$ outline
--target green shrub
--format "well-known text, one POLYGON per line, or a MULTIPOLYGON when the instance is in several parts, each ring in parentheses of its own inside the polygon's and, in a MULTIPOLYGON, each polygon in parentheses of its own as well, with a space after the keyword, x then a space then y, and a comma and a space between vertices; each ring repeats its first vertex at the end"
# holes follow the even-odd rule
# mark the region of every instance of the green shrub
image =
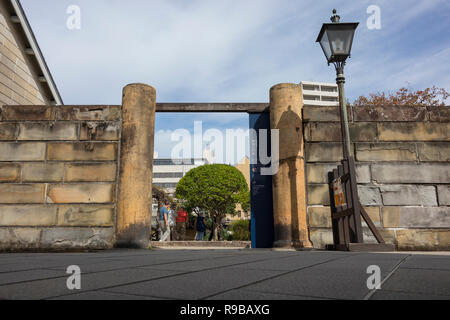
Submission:
POLYGON ((240 220, 232 222, 229 228, 232 233, 232 240, 237 241, 249 241, 251 240, 250 229, 250 220, 240 220))

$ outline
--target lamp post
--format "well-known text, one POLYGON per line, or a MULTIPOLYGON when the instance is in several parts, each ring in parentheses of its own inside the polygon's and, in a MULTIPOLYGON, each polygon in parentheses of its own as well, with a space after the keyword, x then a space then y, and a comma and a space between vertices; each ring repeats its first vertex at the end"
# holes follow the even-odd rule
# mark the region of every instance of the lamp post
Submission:
POLYGON ((343 154, 345 159, 349 159, 351 152, 351 146, 346 103, 345 98, 344 83, 345 85, 344 68, 347 58, 350 57, 353 40, 355 31, 359 23, 340 23, 340 16, 336 14, 336 9, 334 9, 331 19, 332 23, 324 23, 322 27, 316 42, 319 42, 326 57, 328 64, 333 63, 335 67, 337 76, 336 81, 338 86, 341 122, 341 129, 343 148, 343 154))

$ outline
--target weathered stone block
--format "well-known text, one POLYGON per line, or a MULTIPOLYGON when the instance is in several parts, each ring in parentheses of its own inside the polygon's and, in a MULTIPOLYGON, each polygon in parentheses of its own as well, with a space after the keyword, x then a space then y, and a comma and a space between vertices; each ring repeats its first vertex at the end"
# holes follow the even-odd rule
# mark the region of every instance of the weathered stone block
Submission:
POLYGON ((1 142, 0 143, 0 161, 37 161, 44 160, 45 156, 45 143, 31 143, 33 142, 27 143, 1 142))
POLYGON ((357 163, 356 168, 356 179, 357 183, 370 183, 371 181, 370 165, 358 165, 357 163))
POLYGON ((0 140, 14 140, 16 139, 17 129, 17 125, 14 123, 0 123, 0 140))
POLYGON ((20 182, 20 166, 19 164, 11 163, 0 163, 0 182, 20 182))
POLYGON ((39 248, 39 244, 41 235, 41 229, 35 228, 14 228, 7 227, 3 228, 0 228, 0 250, 28 249, 39 248))
POLYGON ((375 182, 380 183, 450 183, 450 172, 448 164, 425 164, 376 164, 372 165, 372 178, 375 182))
POLYGON ((331 229, 319 229, 311 228, 310 231, 310 239, 314 248, 319 249, 324 249, 326 245, 334 244, 333 243, 333 234, 331 229))
POLYGON ((397 228, 450 228, 450 207, 382 207, 383 225, 384 227, 397 228))
POLYGON ((436 190, 434 186, 406 185, 382 185, 380 189, 384 205, 414 205, 433 206, 437 206, 436 190))
POLYGON ((64 106, 59 106, 57 110, 57 120, 69 120, 102 121, 109 121, 120 120, 121 112, 121 106, 64 106))
POLYGON ((115 194, 115 184, 67 184, 65 185, 49 185, 48 188, 47 202, 50 203, 110 203, 114 202, 115 194))
POLYGON ((372 232, 368 227, 367 228, 363 222, 362 235, 363 233, 363 239, 364 243, 370 243, 374 244, 378 243, 378 242, 372 232))
POLYGON ((416 148, 415 144, 411 143, 379 143, 375 144, 371 143, 357 143, 356 146, 356 160, 359 161, 417 161, 416 148))
POLYGON ((436 231, 432 230, 410 229, 405 230, 400 230, 396 231, 397 235, 398 250, 436 250, 438 247, 437 239, 437 235, 436 231))
POLYGON ((450 141, 450 135, 447 133, 450 132, 450 123, 410 123, 402 122, 404 123, 387 122, 385 123, 378 123, 378 137, 379 141, 450 141))
MULTIPOLYGON (((320 122, 340 122, 340 112, 339 107, 331 106, 303 106, 303 121, 320 122)), ((350 109, 348 109, 349 122, 352 118, 350 109)))
POLYGON ((50 160, 73 161, 107 161, 116 160, 117 156, 117 143, 90 143, 48 143, 48 150, 47 159, 50 160))
POLYGON ((105 249, 112 248, 114 235, 113 228, 72 228, 63 227, 59 228, 44 228, 42 232, 40 244, 42 248, 65 249, 76 249, 80 248, 87 249, 105 249))
POLYGON ((439 205, 442 206, 450 206, 450 185, 441 185, 439 186, 438 187, 438 193, 439 205))
POLYGON ((450 230, 438 230, 436 231, 437 235, 437 239, 439 250, 449 250, 450 248, 450 230))
MULTIPOLYGON (((380 211, 380 207, 364 207, 365 210, 376 227, 380 227, 381 226, 380 211)), ((367 225, 362 216, 361 219, 363 227, 367 227, 367 225)))
POLYGON ((114 212, 114 207, 110 206, 86 206, 88 205, 81 206, 60 206, 58 209, 58 225, 61 226, 94 227, 100 227, 113 226, 114 212))
POLYGON ((8 204, 21 203, 44 203, 45 184, 0 184, 0 203, 8 204))
POLYGON ((307 177, 307 183, 328 183, 328 172, 332 170, 337 167, 337 164, 308 164, 306 165, 307 177))
POLYGON ((435 122, 450 122, 450 108, 447 106, 443 107, 428 107, 429 113, 429 117, 430 121, 435 122))
MULTIPOLYGON (((307 143, 305 149, 306 156, 307 162, 337 162, 343 159, 342 150, 342 143, 334 143, 324 142, 322 143, 307 143)), ((352 153, 354 148, 352 143, 352 153)))
POLYGON ((383 239, 386 243, 397 244, 397 242, 395 230, 392 230, 384 228, 377 228, 383 239))
MULTIPOLYGON (((336 169, 338 164, 307 164, 307 183, 328 183, 328 172, 334 169, 336 169)), ((370 170, 369 166, 365 165, 357 165, 356 168, 357 183, 370 183, 370 170)))
POLYGON ((450 162, 450 143, 442 142, 438 142, 436 143, 419 143, 418 146, 419 157, 420 161, 435 161, 450 162))
MULTIPOLYGON (((340 123, 311 123, 311 141, 317 141, 322 142, 335 141, 337 142, 342 140, 340 123)), ((377 134, 377 125, 374 123, 355 123, 350 125, 350 131, 351 141, 372 141, 376 140, 377 134)))
POLYGON ((371 206, 378 205, 382 205, 381 195, 380 192, 379 188, 375 187, 364 186, 358 185, 358 194, 362 205, 371 206))
POLYGON ((104 164, 67 164, 66 167, 65 182, 111 182, 115 181, 116 177, 116 164, 112 163, 108 163, 104 164))
POLYGON ((308 207, 308 227, 327 228, 331 228, 331 211, 330 207, 308 207))
POLYGON ((427 111, 425 107, 403 106, 364 106, 353 108, 353 112, 355 121, 375 121, 379 122, 386 121, 404 121, 420 122, 426 120, 427 111))
POLYGON ((64 172, 64 163, 26 163, 23 165, 22 180, 25 182, 58 182, 62 181, 64 172))
POLYGON ((55 106, 3 106, 1 111, 3 121, 21 121, 32 120, 36 121, 43 120, 55 120, 55 106))
POLYGON ((20 123, 20 130, 18 140, 77 140, 78 134, 78 125, 73 123, 58 122, 54 123, 42 122, 37 123, 20 123))
POLYGON ((308 185, 308 190, 307 194, 308 202, 309 205, 321 205, 326 206, 330 205, 329 194, 329 188, 327 184, 320 184, 316 185, 308 185))
POLYGON ((86 123, 82 123, 81 127, 80 136, 80 140, 90 140, 94 141, 98 140, 100 141, 115 140, 113 141, 119 140, 120 129, 120 125, 117 123, 93 122, 86 123))
POLYGON ((56 224, 56 207, 52 206, 36 205, 0 205, 0 226, 26 226, 30 227, 43 226, 52 226, 56 224))

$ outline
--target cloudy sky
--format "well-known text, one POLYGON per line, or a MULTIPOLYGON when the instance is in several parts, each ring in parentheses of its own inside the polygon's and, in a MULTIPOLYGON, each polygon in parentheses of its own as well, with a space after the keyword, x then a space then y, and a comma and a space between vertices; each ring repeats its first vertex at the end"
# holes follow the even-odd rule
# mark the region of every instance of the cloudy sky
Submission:
MULTIPOLYGON (((450 90, 450 0, 371 0, 367 1, 295 0, 46 0, 23 0, 21 1, 65 104, 121 104, 121 88, 128 83, 139 82, 150 84, 156 88, 158 102, 267 102, 270 87, 281 82, 299 82, 303 80, 329 82, 335 82, 334 68, 327 66, 322 51, 315 41, 322 22, 328 22, 333 8, 337 8, 342 21, 360 22, 354 42, 352 56, 346 68, 348 98, 353 101, 357 96, 379 91, 392 91, 403 86, 419 89, 436 85, 450 90), (76 4, 81 10, 81 28, 74 30, 67 29, 67 8, 76 4), (366 22, 370 16, 366 10, 371 4, 381 8, 381 29, 369 30, 366 22)), ((169 130, 181 128, 193 131, 194 120, 203 120, 203 129, 248 128, 248 116, 244 114, 166 114, 157 116, 157 129, 156 150, 162 156, 169 157, 172 144, 169 130)))

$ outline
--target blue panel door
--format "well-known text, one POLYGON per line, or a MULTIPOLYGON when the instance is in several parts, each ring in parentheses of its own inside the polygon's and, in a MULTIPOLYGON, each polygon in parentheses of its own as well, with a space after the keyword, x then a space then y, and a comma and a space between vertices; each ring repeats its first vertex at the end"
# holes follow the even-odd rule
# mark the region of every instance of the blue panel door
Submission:
POLYGON ((270 165, 262 165, 259 160, 259 141, 260 137, 259 133, 259 129, 267 129, 267 145, 270 153, 270 113, 249 113, 249 125, 250 129, 255 129, 258 134, 256 135, 258 143, 256 145, 250 141, 250 148, 251 158, 258 160, 256 164, 251 164, 250 167, 251 186, 250 184, 251 204, 251 234, 252 248, 270 248, 273 246, 274 232, 273 209, 272 194, 272 176, 268 175, 261 175, 261 167, 270 167, 270 165))

